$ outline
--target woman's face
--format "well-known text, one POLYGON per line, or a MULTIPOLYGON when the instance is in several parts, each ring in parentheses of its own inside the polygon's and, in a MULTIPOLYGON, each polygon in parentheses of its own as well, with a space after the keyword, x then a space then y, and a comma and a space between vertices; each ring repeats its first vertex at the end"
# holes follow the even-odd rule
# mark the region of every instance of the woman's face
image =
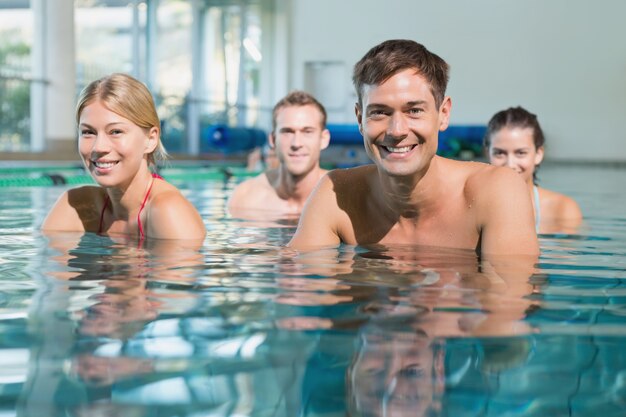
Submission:
POLYGON ((101 101, 94 101, 85 107, 80 115, 79 126, 79 139, 78 146, 79 152, 86 167, 98 184, 107 187, 122 187, 130 183, 142 166, 147 167, 147 157, 154 150, 158 143, 158 128, 153 128, 147 131, 120 115, 110 110, 101 101))
POLYGON ((523 178, 529 184, 533 182, 533 175, 537 166, 540 164, 543 158, 543 147, 537 148, 535 147, 532 128, 504 127, 492 135, 489 150, 489 160, 492 165, 501 166, 508 166, 520 174, 523 178))

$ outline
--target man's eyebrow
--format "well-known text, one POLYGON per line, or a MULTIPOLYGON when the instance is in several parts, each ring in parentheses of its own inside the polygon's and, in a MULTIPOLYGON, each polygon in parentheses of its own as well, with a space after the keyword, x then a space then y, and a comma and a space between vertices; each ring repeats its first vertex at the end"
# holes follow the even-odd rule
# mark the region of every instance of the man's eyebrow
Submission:
POLYGON ((389 106, 384 104, 376 103, 370 103, 372 104, 368 104, 366 108, 367 110, 372 109, 378 109, 380 108, 385 109, 392 108, 389 106))
MULTIPOLYGON (((424 100, 416 100, 412 101, 409 101, 404 104, 403 107, 423 106, 428 104, 428 101, 424 100)), ((379 103, 372 103, 367 105, 366 109, 379 108, 387 109, 392 107, 385 104, 379 103)))
POLYGON ((416 100, 414 101, 409 101, 404 105, 408 107, 413 106, 425 105, 429 103, 425 100, 416 100))
POLYGON ((286 131, 305 130, 314 130, 319 128, 319 126, 311 125, 306 125, 298 128, 286 126, 279 129, 279 131, 286 131))
MULTIPOLYGON (((513 149, 513 151, 526 150, 532 149, 532 146, 525 146, 527 147, 522 147, 513 149)), ((493 149, 498 150, 504 150, 506 149, 502 148, 496 146, 492 146, 493 149)))

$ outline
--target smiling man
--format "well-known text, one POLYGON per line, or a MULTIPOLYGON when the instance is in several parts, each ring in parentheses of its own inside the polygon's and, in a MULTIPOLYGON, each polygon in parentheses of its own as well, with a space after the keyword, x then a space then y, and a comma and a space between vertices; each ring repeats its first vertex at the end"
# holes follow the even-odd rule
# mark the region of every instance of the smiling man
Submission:
POLYGON ((280 216, 287 215, 299 215, 307 198, 321 177, 327 172, 319 166, 320 152, 329 145, 330 134, 326 127, 326 110, 311 94, 295 90, 279 101, 273 109, 272 131, 269 136, 269 146, 275 150, 280 163, 278 167, 267 171, 238 185, 229 199, 228 206, 230 213, 236 217, 253 218, 263 218, 269 213, 280 216))
POLYGON ((538 251, 537 237, 534 230, 532 206, 523 182, 512 171, 479 163, 457 161, 437 156, 438 133, 448 127, 452 101, 445 93, 448 80, 448 64, 421 44, 408 40, 388 40, 372 48, 354 67, 353 79, 358 99, 354 109, 366 150, 374 164, 350 169, 332 171, 322 179, 305 207, 297 231, 288 246, 297 249, 311 249, 343 243, 354 245, 385 244, 409 244, 474 249, 480 254, 521 254, 536 255, 538 251))

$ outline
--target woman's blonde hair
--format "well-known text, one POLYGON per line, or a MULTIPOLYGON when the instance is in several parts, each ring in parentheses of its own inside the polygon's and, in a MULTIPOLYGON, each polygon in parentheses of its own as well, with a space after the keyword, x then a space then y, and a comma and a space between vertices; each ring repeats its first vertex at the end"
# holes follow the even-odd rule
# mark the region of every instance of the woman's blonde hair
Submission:
POLYGON ((129 120, 146 131, 154 127, 159 128, 158 144, 154 151, 148 155, 148 164, 154 166, 159 162, 166 160, 168 155, 161 141, 161 126, 152 95, 145 85, 131 76, 123 73, 115 73, 92 82, 83 89, 79 96, 76 111, 76 123, 80 124, 80 116, 85 107, 95 101, 100 101, 111 111, 129 120))

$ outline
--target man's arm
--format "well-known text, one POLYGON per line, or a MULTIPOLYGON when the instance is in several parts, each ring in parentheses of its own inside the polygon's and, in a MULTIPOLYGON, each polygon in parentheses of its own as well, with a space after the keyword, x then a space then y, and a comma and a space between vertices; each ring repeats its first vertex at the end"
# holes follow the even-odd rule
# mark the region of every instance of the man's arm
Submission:
POLYGON ((327 175, 321 179, 316 187, 309 197, 305 205, 299 221, 298 227, 293 237, 287 246, 291 248, 300 250, 305 249, 316 249, 324 247, 335 246, 342 242, 337 230, 337 213, 339 209, 337 206, 333 183, 327 175))
POLYGON ((527 186, 517 173, 507 168, 494 168, 480 174, 477 185, 480 189, 478 201, 479 207, 478 221, 481 228, 481 240, 480 255, 539 255, 539 248, 535 228, 533 210, 529 192, 527 186))

